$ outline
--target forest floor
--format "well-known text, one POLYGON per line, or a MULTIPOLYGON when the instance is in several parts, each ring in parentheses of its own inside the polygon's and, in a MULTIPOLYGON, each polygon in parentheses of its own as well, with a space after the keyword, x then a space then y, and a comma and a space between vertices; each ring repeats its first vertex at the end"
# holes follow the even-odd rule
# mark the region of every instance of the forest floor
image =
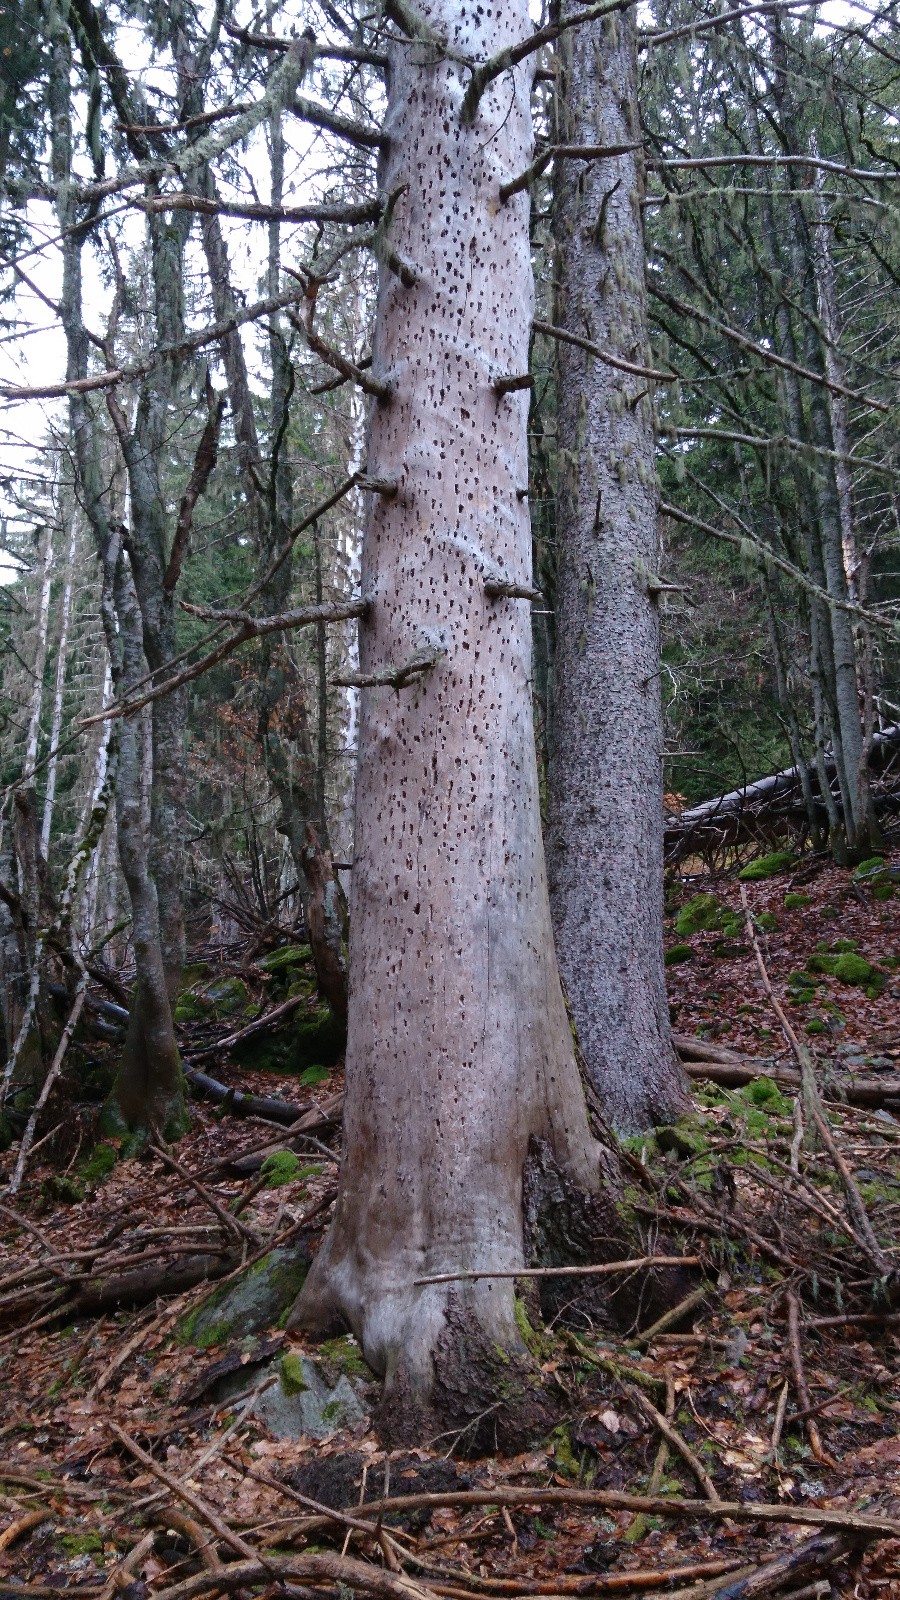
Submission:
MULTIPOLYGON (((36 1146, 21 1190, 0 1211, 0 1597, 66 1594, 176 1600, 200 1593, 377 1594, 392 1600, 529 1595, 669 1594, 699 1600, 750 1595, 900 1597, 900 1318, 892 1273, 900 1212, 900 1116, 834 1099, 833 1067, 883 1076, 888 1102, 900 1064, 898 898, 880 900, 853 874, 812 860, 745 887, 767 976, 799 1038, 814 1047, 831 1149, 814 1131, 810 1106, 764 1077, 738 1090, 695 1082, 696 1114, 675 1129, 627 1142, 628 1198, 652 1245, 657 1230, 702 1264, 703 1301, 649 1340, 590 1319, 535 1335, 533 1349, 561 1418, 551 1435, 522 1456, 467 1458, 464 1435, 387 1454, 371 1424, 379 1389, 349 1337, 317 1349, 258 1313, 250 1333, 202 1320, 221 1289, 176 1278, 200 1251, 218 1274, 279 1248, 317 1246, 334 1191, 336 1127, 321 1116, 311 1137, 196 1100, 190 1132, 173 1152, 86 1163, 90 1140, 70 1154, 68 1176, 36 1146), (319 1408, 316 1438, 263 1402, 316 1386, 344 1401, 319 1408), (251 1151, 292 1143, 300 1154, 241 1176, 234 1163, 251 1151), (825 969, 841 954, 858 954, 871 968, 866 983, 825 969), (133 1308, 119 1310, 108 1288, 130 1275, 133 1308), (373 1504, 402 1496, 405 1506, 373 1517, 373 1504)), ((668 943, 684 947, 669 973, 677 1030, 787 1065, 791 1060, 752 945, 735 924, 743 910, 737 878, 689 877, 672 886, 668 943), (713 928, 679 932, 675 918, 700 894, 714 896, 713 928)), ((306 1075, 308 1088, 222 1056, 197 1063, 234 1088, 334 1110, 341 1067, 306 1075)), ((4 1184, 15 1164, 15 1146, 0 1159, 4 1184)))

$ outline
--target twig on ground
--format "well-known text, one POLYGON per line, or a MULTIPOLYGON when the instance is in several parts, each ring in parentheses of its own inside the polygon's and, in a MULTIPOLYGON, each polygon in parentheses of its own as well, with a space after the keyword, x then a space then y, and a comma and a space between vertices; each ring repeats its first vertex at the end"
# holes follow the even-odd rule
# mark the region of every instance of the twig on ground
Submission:
POLYGON ((125 1581, 133 1576, 140 1563, 153 1553, 157 1537, 156 1530, 149 1530, 140 1540, 121 1560, 115 1563, 100 1594, 100 1600, 112 1600, 119 1590, 126 1587, 125 1581))
POLYGON ((806 1380, 800 1339, 799 1316, 799 1303, 795 1292, 788 1290, 785 1297, 787 1306, 789 1345, 795 1388, 800 1405, 806 1416, 806 1424, 811 1450, 815 1459, 822 1464, 835 1465, 833 1458, 825 1451, 817 1425, 810 1414, 813 1409, 806 1380))
POLYGON ((651 1421, 660 1433, 679 1454, 690 1468, 708 1501, 715 1504, 720 1503, 720 1497, 713 1483, 699 1459, 669 1419, 658 1411, 640 1389, 632 1385, 622 1385, 628 1396, 651 1421))
POLYGON ((693 1291, 677 1305, 669 1310, 647 1329, 637 1336, 635 1343, 641 1346, 649 1345, 655 1337, 669 1330, 678 1322, 687 1317, 701 1306, 709 1296, 710 1290, 706 1285, 693 1291))
POLYGON ((413 1280, 414 1287, 453 1282, 466 1282, 484 1279, 492 1279, 588 1277, 601 1276, 656 1266, 699 1266, 701 1258, 696 1256, 648 1256, 635 1259, 591 1265, 556 1267, 465 1271, 434 1275, 413 1280))
POLYGON ((486 1489, 403 1495, 348 1508, 348 1514, 367 1517, 439 1506, 454 1507, 486 1505, 507 1506, 577 1505, 608 1510, 643 1511, 653 1516, 694 1517, 712 1516, 716 1518, 751 1523, 788 1523, 813 1527, 844 1529, 872 1538, 900 1538, 900 1519, 878 1514, 848 1512, 843 1509, 754 1502, 731 1502, 629 1494, 622 1491, 551 1487, 543 1489, 508 1485, 494 1485, 486 1489))
POLYGON ((774 992, 756 935, 745 886, 741 882, 740 889, 746 927, 766 994, 800 1066, 803 1091, 806 1107, 843 1183, 849 1215, 857 1245, 882 1280, 884 1290, 892 1297, 900 1292, 900 1273, 883 1251, 875 1234, 855 1178, 840 1151, 824 1109, 816 1080, 811 1053, 799 1039, 774 992))
POLYGON ((256 1234, 221 1205, 212 1193, 179 1162, 172 1156, 157 1145, 151 1144, 149 1149, 163 1164, 176 1173, 199 1195, 223 1225, 224 1229, 243 1244, 248 1242, 255 1246, 259 1243, 256 1234))
POLYGON ((0 1535, 0 1553, 6 1550, 19 1539, 50 1518, 52 1514, 50 1510, 42 1508, 26 1512, 11 1523, 0 1535))

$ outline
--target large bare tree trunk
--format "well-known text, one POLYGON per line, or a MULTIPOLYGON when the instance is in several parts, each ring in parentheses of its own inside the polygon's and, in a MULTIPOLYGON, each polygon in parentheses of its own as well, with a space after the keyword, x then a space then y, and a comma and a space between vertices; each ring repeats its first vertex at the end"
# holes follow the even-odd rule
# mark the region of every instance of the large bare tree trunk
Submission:
MULTIPOLYGON (((601 1202, 601 1148, 591 1137, 554 955, 540 825, 531 700, 531 630, 527 600, 486 596, 486 577, 530 583, 530 527, 520 489, 527 483, 527 395, 496 392, 494 379, 526 373, 533 294, 526 197, 499 204, 499 185, 527 167, 532 147, 528 65, 507 72, 486 92, 472 126, 460 114, 468 73, 427 46, 403 44, 392 60, 382 189, 408 187, 395 212, 391 243, 419 274, 412 288, 381 268, 372 372, 391 385, 391 399, 372 408, 368 441, 368 472, 399 481, 398 495, 369 505, 362 564, 362 589, 374 602, 360 635, 362 674, 401 665, 415 652, 435 653, 435 665, 402 687, 368 687, 362 693, 351 912, 351 969, 344 1160, 334 1221, 295 1308, 294 1323, 321 1330, 341 1317, 358 1335, 368 1362, 387 1379, 383 1424, 390 1438, 419 1437, 490 1414, 489 1438, 508 1439, 535 1419, 510 1280, 420 1286, 416 1280, 443 1272, 521 1269, 526 1256, 522 1179, 535 1141, 540 1141, 574 1207, 590 1218, 584 1237, 612 1232, 601 1202)), ((510 0, 486 11, 430 0, 427 19, 448 36, 451 49, 481 60, 530 32, 525 0, 510 0)))
MULTIPOLYGON (((558 521, 560 556, 556 596, 555 691, 550 719, 550 803, 548 847, 553 915, 559 959, 588 1070, 613 1125, 629 1133, 670 1119, 688 1104, 683 1075, 671 1042, 663 964, 663 871, 662 732, 657 605, 653 589, 660 567, 651 395, 645 378, 626 376, 576 347, 558 344, 558 521)), ((555 201, 557 323, 640 365, 647 353, 644 259, 640 206, 643 181, 637 153, 592 163, 558 162, 555 201)), ((582 146, 638 142, 636 39, 633 12, 595 21, 563 36, 559 49, 559 142, 582 146)))

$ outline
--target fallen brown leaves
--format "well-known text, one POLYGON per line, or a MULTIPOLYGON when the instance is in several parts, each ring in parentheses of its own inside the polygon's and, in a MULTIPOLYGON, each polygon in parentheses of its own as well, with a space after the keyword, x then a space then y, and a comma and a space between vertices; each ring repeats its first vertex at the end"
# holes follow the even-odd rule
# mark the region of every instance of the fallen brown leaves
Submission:
MULTIPOLYGON (((254 1410, 261 1351, 316 1352, 271 1328, 253 1348, 236 1336, 227 1347, 200 1352, 175 1332, 213 1284, 177 1285, 177 1263, 203 1256, 229 1270, 325 1222, 334 1192, 334 1112, 342 1085, 337 1069, 317 1087, 310 1116, 318 1129, 301 1177, 271 1190, 256 1175, 261 1152, 286 1142, 272 1123, 234 1119, 202 1101, 178 1150, 119 1163, 97 1190, 71 1206, 53 1201, 39 1149, 14 1208, 0 1213, 0 1473, 0 1596, 172 1600, 226 1593, 344 1597, 348 1589, 396 1600, 659 1593, 691 1600, 854 1593, 861 1600, 900 1594, 899 1323, 877 1299, 871 1263, 859 1254, 840 1174, 787 1095, 757 1103, 747 1091, 700 1090, 700 1141, 634 1144, 629 1158, 651 1253, 659 1234, 705 1263, 705 1295, 679 1323, 626 1339, 587 1323, 561 1331, 544 1369, 565 1417, 542 1447, 519 1457, 448 1463, 439 1444, 387 1456, 365 1422, 324 1440, 271 1438, 254 1410), (85 1287, 164 1265, 168 1276, 146 1304, 85 1300, 85 1287), (223 1359, 246 1386, 226 1400, 205 1379, 223 1359)), ((749 886, 752 911, 774 908, 779 927, 760 940, 776 994, 798 1030, 807 1014, 787 980, 831 929, 819 919, 831 903, 867 958, 887 968, 894 919, 847 889, 849 874, 828 867, 801 885, 812 906, 785 912, 786 878, 749 886)), ((669 973, 680 1024, 758 1054, 776 1054, 775 1031, 751 952, 714 957, 712 936, 697 936, 695 960, 669 973)), ((829 1124, 887 1259, 896 1259, 900 1125, 890 1115, 832 1104, 823 1083, 829 1124)), ((875 999, 841 989, 842 1037, 893 1059, 890 985, 875 999)), ((273 1077, 213 1058, 216 1079, 264 1100, 273 1096, 273 1077)), ((737 886, 723 883, 714 892, 737 908, 737 886)))

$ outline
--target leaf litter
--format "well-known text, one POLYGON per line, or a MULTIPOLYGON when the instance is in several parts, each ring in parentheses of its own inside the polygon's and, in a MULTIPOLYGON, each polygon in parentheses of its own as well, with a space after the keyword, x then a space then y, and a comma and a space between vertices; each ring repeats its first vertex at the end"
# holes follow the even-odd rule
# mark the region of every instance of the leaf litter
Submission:
MULTIPOLYGON (((340 1062, 295 1097, 323 1115, 313 1144, 263 1177, 234 1166, 250 1152, 287 1147, 285 1129, 198 1100, 174 1170, 151 1152, 115 1163, 94 1185, 66 1190, 58 1167, 37 1150, 24 1187, 0 1217, 0 1597, 69 1594, 133 1600, 215 1593, 406 1596, 669 1594, 701 1600, 759 1594, 876 1597, 900 1595, 900 1299, 889 1273, 879 1282, 861 1246, 845 1183, 796 1097, 765 1076, 739 1089, 695 1081, 696 1114, 677 1130, 625 1142, 627 1198, 651 1248, 657 1233, 703 1260, 703 1303, 649 1340, 588 1323, 552 1329, 541 1360, 564 1419, 540 1446, 515 1457, 463 1458, 443 1440, 414 1451, 385 1453, 369 1421, 378 1386, 358 1359, 351 1364, 362 1415, 322 1437, 276 1438, 258 1416, 254 1398, 267 1362, 305 1356, 336 1377, 321 1349, 273 1325, 204 1350, 183 1335, 193 1313, 227 1277, 275 1246, 320 1239, 333 1198, 339 1135, 332 1112, 342 1087, 340 1062), (151 1297, 119 1310, 94 1285, 143 1273, 151 1297), (201 1257, 208 1267, 200 1282, 176 1284, 176 1272, 201 1257)), ((900 1058, 896 916, 843 869, 800 862, 790 873, 746 886, 765 968, 790 1023, 813 1044, 830 1130, 887 1260, 898 1259, 900 1121, 888 1110, 835 1103, 827 1095, 832 1061, 890 1076, 900 1058), (865 989, 808 964, 849 940, 877 975, 865 989), (806 1031, 814 1017, 826 1019, 826 1035, 806 1031)), ((748 1054, 774 1072, 791 1059, 745 935, 689 934, 692 957, 670 968, 670 996, 680 1032, 748 1054)), ((203 1061, 226 1086, 265 1098, 285 1091, 270 1073, 240 1067, 226 1053, 203 1061)), ((681 905, 699 892, 714 894, 736 919, 741 898, 734 878, 690 879, 675 889, 681 905)), ((8 1178, 16 1149, 0 1158, 8 1178)))

